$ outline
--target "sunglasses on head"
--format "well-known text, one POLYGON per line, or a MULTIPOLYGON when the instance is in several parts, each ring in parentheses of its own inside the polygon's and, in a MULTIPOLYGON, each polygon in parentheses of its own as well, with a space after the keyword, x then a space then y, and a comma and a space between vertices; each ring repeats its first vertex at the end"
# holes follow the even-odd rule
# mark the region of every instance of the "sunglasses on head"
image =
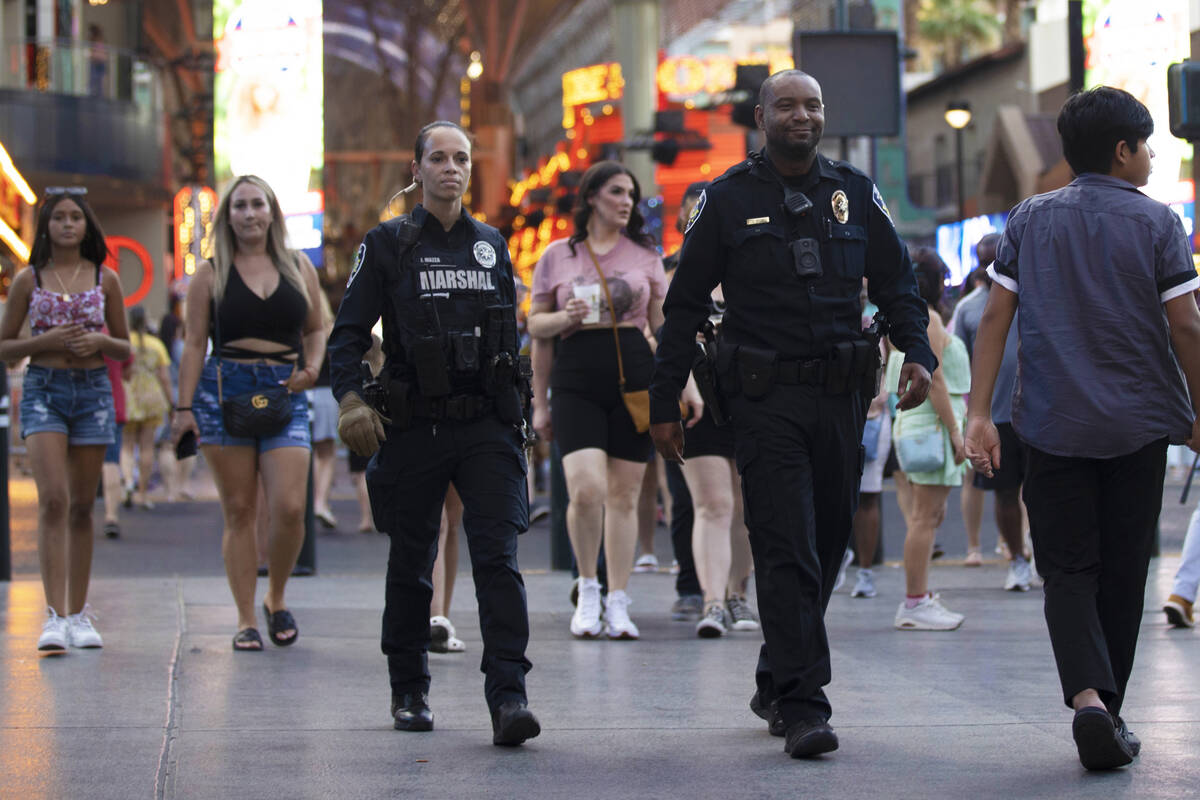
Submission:
POLYGON ((89 193, 86 187, 78 186, 62 187, 64 186, 52 186, 46 188, 43 193, 47 196, 67 195, 76 196, 85 196, 89 193))

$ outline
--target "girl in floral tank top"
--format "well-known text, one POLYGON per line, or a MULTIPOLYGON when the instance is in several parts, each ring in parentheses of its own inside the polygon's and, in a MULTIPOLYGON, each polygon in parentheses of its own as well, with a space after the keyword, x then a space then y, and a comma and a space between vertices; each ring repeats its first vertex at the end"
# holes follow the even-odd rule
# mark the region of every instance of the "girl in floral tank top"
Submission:
POLYGON ((21 435, 27 445, 38 493, 40 562, 48 613, 37 645, 40 654, 65 654, 68 647, 102 647, 87 598, 94 535, 91 515, 106 445, 114 440, 115 424, 112 390, 102 356, 121 361, 129 357, 129 347, 121 285, 115 271, 101 266, 107 254, 104 236, 80 189, 49 191, 40 207, 30 268, 19 272, 13 282, 0 327, 0 358, 10 363, 29 358, 19 405, 21 435), (22 339, 21 330, 27 320, 33 336, 22 339), (87 516, 66 513, 72 508, 87 508, 87 516))

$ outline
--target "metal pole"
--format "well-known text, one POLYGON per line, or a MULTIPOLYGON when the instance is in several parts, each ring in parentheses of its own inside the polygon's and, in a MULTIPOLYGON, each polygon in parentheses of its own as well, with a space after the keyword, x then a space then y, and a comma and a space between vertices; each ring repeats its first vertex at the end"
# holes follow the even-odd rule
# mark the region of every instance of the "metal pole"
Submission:
POLYGON ((1068 35, 1069 79, 1068 90, 1069 94, 1074 94, 1084 89, 1085 71, 1085 54, 1083 36, 1083 19, 1082 0, 1068 0, 1068 35))
POLYGON ((0 484, 3 488, 0 492, 0 581, 12 581, 12 565, 10 535, 9 480, 8 470, 9 466, 10 399, 8 391, 7 370, 0 367, 0 484))
POLYGON ((964 174, 963 139, 963 128, 957 128, 955 136, 957 197, 958 217, 959 221, 965 220, 965 197, 964 174))
POLYGON ((312 576, 316 574, 316 539, 314 505, 312 459, 310 455, 306 495, 306 506, 304 522, 305 531, 303 543, 295 566, 291 574, 298 577, 312 576))
POLYGON ((551 546, 551 568, 557 570, 571 570, 574 560, 567 528, 567 509, 569 498, 557 443, 552 442, 550 450, 550 494, 551 512, 550 516, 551 546))

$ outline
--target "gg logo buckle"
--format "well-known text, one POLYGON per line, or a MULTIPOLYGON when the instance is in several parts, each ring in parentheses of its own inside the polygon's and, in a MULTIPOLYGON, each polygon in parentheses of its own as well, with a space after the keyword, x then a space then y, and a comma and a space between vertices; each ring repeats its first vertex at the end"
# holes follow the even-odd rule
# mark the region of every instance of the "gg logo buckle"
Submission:
POLYGON ((259 394, 253 396, 251 399, 251 403, 254 408, 259 409, 266 408, 269 404, 268 398, 263 395, 259 394))

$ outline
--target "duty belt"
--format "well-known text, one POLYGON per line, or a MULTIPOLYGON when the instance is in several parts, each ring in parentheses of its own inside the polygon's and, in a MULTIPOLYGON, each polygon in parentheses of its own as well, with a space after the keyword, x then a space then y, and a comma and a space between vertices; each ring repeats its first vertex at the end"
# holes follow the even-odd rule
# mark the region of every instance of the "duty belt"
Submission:
POLYGON ((775 365, 774 382, 787 385, 803 384, 820 385, 824 384, 827 376, 827 359, 812 359, 797 361, 778 361, 775 365))
POLYGON ((495 405, 491 398, 480 395, 452 395, 441 398, 429 399, 422 397, 413 398, 412 402, 412 416, 443 420, 451 420, 466 421, 478 419, 490 413, 495 405))

